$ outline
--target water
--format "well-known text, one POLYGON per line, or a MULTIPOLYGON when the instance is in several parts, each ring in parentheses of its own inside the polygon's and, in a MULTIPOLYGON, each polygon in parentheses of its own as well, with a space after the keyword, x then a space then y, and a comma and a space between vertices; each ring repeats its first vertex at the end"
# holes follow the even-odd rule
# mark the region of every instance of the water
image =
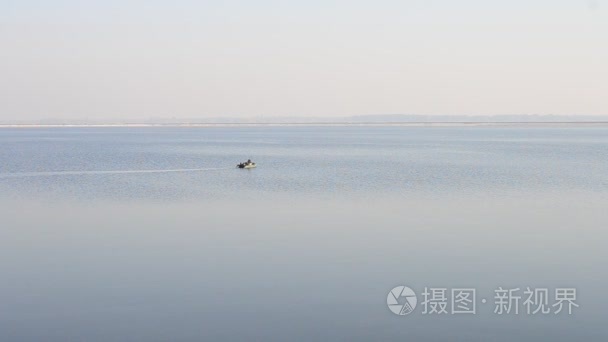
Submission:
POLYGON ((608 193, 608 128, 450 127, 251 127, 247 128, 73 128, 0 129, 0 337, 1 341, 214 340, 445 340, 478 341, 606 340, 605 252, 608 193), (476 315, 422 315, 420 306, 409 316, 395 316, 386 307, 386 294, 397 285, 409 285, 419 296, 425 287, 475 287, 480 301, 476 315), (493 290, 498 287, 576 287, 580 307, 571 315, 494 315, 493 290), (250 158, 259 164, 256 170, 237 170, 236 163, 250 158))

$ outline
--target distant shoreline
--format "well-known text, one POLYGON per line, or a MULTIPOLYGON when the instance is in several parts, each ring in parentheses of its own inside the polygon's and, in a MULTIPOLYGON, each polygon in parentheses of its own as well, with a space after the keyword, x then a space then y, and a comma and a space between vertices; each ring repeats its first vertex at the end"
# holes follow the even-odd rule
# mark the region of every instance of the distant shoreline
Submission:
POLYGON ((372 127, 370 126, 383 127, 399 126, 406 127, 460 127, 483 126, 608 126, 608 121, 576 121, 546 122, 542 121, 536 122, 531 122, 528 121, 524 122, 307 122, 301 123, 295 122, 291 123, 287 122, 283 123, 179 123, 117 123, 95 124, 0 124, 0 128, 92 128, 115 127, 198 127, 288 127, 294 126, 303 127, 307 126, 314 127, 372 127))

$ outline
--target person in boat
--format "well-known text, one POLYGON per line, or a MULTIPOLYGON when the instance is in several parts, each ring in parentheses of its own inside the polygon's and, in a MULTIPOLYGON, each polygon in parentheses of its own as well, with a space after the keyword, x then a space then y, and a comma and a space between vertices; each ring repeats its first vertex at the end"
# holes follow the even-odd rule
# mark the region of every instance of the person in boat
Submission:
POLYGON ((255 165, 255 163, 253 163, 249 158, 246 162, 242 162, 238 164, 237 163, 237 167, 242 168, 244 168, 251 165, 255 165))

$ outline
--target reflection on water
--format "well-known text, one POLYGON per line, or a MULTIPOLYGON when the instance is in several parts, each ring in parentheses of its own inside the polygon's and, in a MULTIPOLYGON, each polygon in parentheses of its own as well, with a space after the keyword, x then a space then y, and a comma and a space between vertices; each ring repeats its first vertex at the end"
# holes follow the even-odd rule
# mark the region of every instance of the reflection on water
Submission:
POLYGON ((0 340, 326 340, 416 340, 569 341, 574 339, 603 340, 608 336, 602 313, 608 302, 605 295, 605 224, 608 220, 606 182, 606 133, 593 130, 451 129, 299 129, 154 130, 64 131, 0 131, 0 141, 11 148, 0 151, 2 173, 37 172, 42 174, 0 178, 0 274, 0 340), (424 287, 474 287, 490 301, 474 316, 394 316, 385 305, 387 292, 396 285, 408 285, 420 294, 424 287), (573 316, 494 316, 492 291, 497 287, 577 287, 580 307, 573 316), (43 174, 48 172, 190 169, 227 166, 226 170, 143 174, 43 174), (251 171, 232 169, 232 164, 252 155, 261 167, 251 171))

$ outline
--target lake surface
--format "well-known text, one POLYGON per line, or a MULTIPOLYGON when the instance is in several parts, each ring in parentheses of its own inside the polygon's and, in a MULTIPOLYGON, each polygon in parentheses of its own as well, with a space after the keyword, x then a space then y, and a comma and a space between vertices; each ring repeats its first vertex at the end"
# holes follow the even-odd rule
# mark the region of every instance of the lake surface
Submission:
POLYGON ((608 338, 606 284, 608 201, 608 127, 293 127, 117 128, 0 128, 0 341, 66 341, 335 340, 570 341, 574 339, 601 340, 608 338), (540 315, 494 313, 496 288, 549 288, 552 302, 554 288, 577 288, 577 307, 573 313, 540 315), (423 288, 476 288, 477 314, 422 315, 423 288), (410 315, 396 316, 386 307, 389 290, 400 285, 410 286, 418 296, 418 307, 410 315), (249 158, 258 163, 256 170, 238 170, 234 165, 249 158))

